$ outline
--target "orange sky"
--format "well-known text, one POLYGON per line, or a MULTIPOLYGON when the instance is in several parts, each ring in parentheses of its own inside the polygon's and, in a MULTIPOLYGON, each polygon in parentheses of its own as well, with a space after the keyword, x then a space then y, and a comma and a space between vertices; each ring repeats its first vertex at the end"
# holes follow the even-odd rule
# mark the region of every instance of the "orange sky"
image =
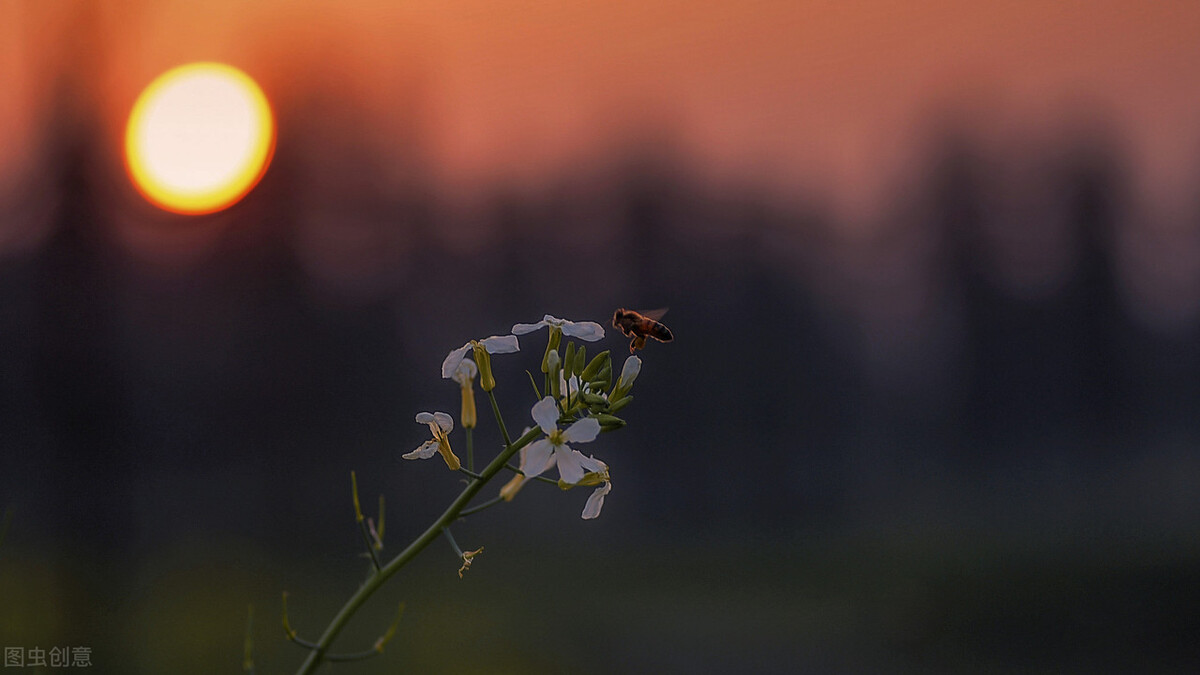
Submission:
POLYGON ((628 127, 646 125, 674 136, 702 171, 718 180, 767 181, 785 193, 797 184, 824 191, 845 209, 857 209, 904 175, 933 114, 949 109, 967 111, 984 135, 1005 142, 1033 142, 1064 129, 1067 109, 1091 111, 1121 127, 1144 185, 1177 192, 1200 161, 1200 2, 1055 2, 860 2, 772 0, 738 2, 617 0, 566 2, 443 0, 331 3, 314 0, 210 0, 206 2, 40 2, 11 0, 0 5, 0 78, 9 94, 0 99, 0 184, 27 160, 38 119, 50 102, 50 74, 66 68, 85 82, 107 129, 117 134, 138 90, 155 75, 182 62, 205 59, 225 60, 250 72, 277 101, 301 100, 317 85, 336 95, 322 110, 345 109, 347 119, 366 126, 384 151, 404 152, 394 121, 417 118, 436 176, 468 186, 497 179, 536 181, 626 137, 628 127))

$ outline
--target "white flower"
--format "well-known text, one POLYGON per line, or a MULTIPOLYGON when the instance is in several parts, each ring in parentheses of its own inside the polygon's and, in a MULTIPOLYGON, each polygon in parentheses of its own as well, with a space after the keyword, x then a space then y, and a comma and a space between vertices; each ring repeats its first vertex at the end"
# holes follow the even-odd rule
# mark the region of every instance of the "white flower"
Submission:
POLYGON ((478 342, 490 354, 496 354, 511 353, 519 351, 519 344, 516 335, 507 335, 503 336, 492 336, 478 341, 469 341, 461 347, 450 352, 442 363, 442 379, 448 379, 453 377, 466 355, 474 346, 478 342))
POLYGON ((454 426, 453 420, 449 414, 442 412, 421 412, 416 415, 416 422, 428 425, 433 437, 411 452, 401 456, 406 459, 427 459, 440 452, 448 467, 452 470, 457 471, 461 465, 459 460, 452 451, 449 444, 448 435, 454 426))
POLYGON ((541 321, 531 324, 515 324, 512 329, 513 335, 521 335, 532 332, 546 326, 558 326, 564 335, 592 342, 600 340, 604 337, 604 328, 599 324, 591 321, 575 322, 569 320, 557 318, 547 313, 541 321))
POLYGON ((603 462, 572 449, 567 443, 580 443, 593 441, 600 432, 600 423, 591 417, 577 421, 565 430, 557 429, 558 409, 552 397, 546 397, 533 406, 531 413, 534 420, 547 436, 532 443, 521 451, 520 468, 525 477, 519 481, 512 481, 502 492, 506 499, 511 499, 523 481, 539 475, 554 466, 558 467, 561 484, 568 486, 601 484, 587 500, 582 516, 585 520, 599 516, 605 496, 611 491, 608 466, 603 462))
POLYGON ((525 456, 526 465, 521 469, 528 479, 539 475, 550 467, 552 458, 557 465, 561 480, 568 484, 576 484, 584 477, 585 469, 595 471, 596 462, 567 446, 568 442, 584 443, 594 440, 600 432, 600 423, 592 417, 577 421, 565 430, 558 430, 557 425, 559 410, 553 397, 546 397, 533 406, 530 414, 546 436, 530 444, 525 456))

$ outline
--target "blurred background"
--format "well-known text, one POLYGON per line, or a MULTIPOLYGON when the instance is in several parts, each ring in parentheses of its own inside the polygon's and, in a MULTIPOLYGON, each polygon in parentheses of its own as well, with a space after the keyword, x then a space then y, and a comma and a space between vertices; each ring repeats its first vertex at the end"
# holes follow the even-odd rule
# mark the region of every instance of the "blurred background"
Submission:
MULTIPOLYGON (((292 672, 304 654, 279 629, 279 592, 289 590, 292 625, 313 640, 365 573, 346 480, 354 468, 365 496, 387 495, 387 551, 394 554, 444 509, 461 484, 439 464, 399 460, 428 436, 415 412, 458 409, 458 390, 438 373, 447 350, 547 314, 606 323, 615 307, 668 307, 675 343, 648 345, 626 428, 586 448, 612 466, 614 487, 599 520, 580 521, 584 495, 531 484, 513 504, 483 512, 454 529, 463 548, 487 548, 463 581, 451 549, 438 541, 373 599, 336 644, 343 652, 369 648, 402 600, 407 612, 385 656, 328 672, 510 673, 719 672, 1197 672, 1200 660, 1200 178, 1200 6, 1190 2, 746 2, 234 1, 4 2, 0 4, 0 502, 14 514, 0 549, 0 647, 90 646, 95 673, 237 672, 250 603, 258 673, 292 672), (229 210, 184 217, 151 207, 130 184, 121 157, 124 124, 138 92, 164 70, 195 60, 219 60, 246 70, 265 90, 279 125, 274 160, 260 184, 229 210)), ((518 356, 495 360, 508 426, 525 425, 533 399, 525 380, 545 345, 535 333, 518 356)), ((497 442, 482 399, 479 447, 497 442)), ((626 341, 610 332, 601 346, 623 357, 626 341)))

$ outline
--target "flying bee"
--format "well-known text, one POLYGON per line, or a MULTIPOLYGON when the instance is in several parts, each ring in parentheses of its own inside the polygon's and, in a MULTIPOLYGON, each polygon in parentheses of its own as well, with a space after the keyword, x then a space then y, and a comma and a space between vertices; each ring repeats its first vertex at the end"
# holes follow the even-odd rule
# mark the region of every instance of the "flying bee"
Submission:
POLYGON ((673 334, 667 327, 658 320, 667 312, 666 308, 653 311, 639 312, 622 308, 615 311, 613 317, 613 327, 619 329, 627 337, 633 338, 630 344, 631 353, 643 348, 648 337, 664 343, 673 341, 673 334))

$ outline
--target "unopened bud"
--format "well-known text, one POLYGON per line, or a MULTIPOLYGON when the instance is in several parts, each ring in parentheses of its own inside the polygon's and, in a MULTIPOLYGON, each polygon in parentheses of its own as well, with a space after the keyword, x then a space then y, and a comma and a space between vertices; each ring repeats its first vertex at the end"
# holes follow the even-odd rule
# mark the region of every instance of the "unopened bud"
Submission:
POLYGON ((580 374, 581 380, 590 382, 596 378, 606 364, 611 370, 611 356, 609 350, 605 350, 595 356, 587 365, 580 374))
POLYGON ((548 360, 551 352, 557 350, 561 341, 562 334, 561 327, 550 325, 548 329, 549 333, 548 342, 541 369, 543 373, 549 373, 550 369, 548 360))
POLYGON ((623 365, 622 371, 619 379, 619 383, 626 387, 631 387, 639 374, 642 362, 639 357, 631 355, 626 360, 623 365))
POLYGON ((473 341, 473 350, 476 364, 479 372, 481 388, 486 392, 492 391, 496 385, 492 372, 489 354, 482 344, 473 341))
POLYGON ((551 350, 547 355, 545 361, 548 369, 546 371, 549 376, 550 390, 549 394, 557 398, 560 394, 560 383, 559 372, 561 365, 560 357, 557 350, 551 350))
POLYGON ((603 396, 586 391, 582 391, 580 396, 585 403, 589 405, 596 405, 605 403, 608 400, 603 396))
POLYGON ((610 414, 601 414, 594 417, 600 423, 602 431, 610 431, 621 428, 626 425, 626 422, 620 418, 610 414))
POLYGON ((615 388, 610 398, 619 398, 629 392, 640 371, 641 363, 641 359, 636 356, 631 355, 626 360, 623 365, 622 371, 615 388))
POLYGON ((568 378, 573 372, 573 365, 576 352, 576 346, 574 342, 569 342, 566 348, 565 354, 563 359, 562 366, 564 373, 564 378, 568 378))
POLYGON ((607 390, 611 384, 611 368, 606 362, 599 372, 595 374, 588 380, 588 384, 595 390, 607 390))
POLYGON ((586 363, 586 345, 581 344, 576 353, 575 358, 572 364, 571 371, 574 375, 580 376, 586 363))
POLYGON ((615 401, 611 401, 608 409, 610 413, 615 413, 627 406, 633 399, 633 395, 627 395, 615 401))

